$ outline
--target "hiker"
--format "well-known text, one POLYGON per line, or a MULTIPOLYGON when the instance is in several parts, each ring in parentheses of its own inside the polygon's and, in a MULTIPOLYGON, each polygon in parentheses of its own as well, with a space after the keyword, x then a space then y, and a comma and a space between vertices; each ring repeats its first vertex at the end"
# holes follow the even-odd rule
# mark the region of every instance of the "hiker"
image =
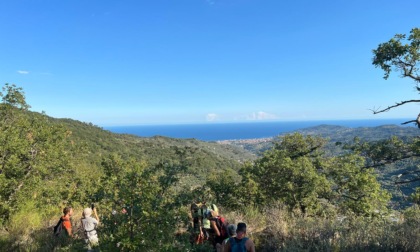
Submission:
POLYGON ((201 206, 202 216, 202 225, 203 239, 208 241, 212 243, 212 239, 214 238, 212 234, 213 232, 211 225, 211 220, 210 222, 211 216, 211 212, 209 212, 213 209, 217 209, 216 205, 212 204, 208 204, 205 202, 203 202, 201 206))
POLYGON ((62 224, 61 222, 62 227, 66 230, 67 235, 70 237, 72 237, 72 228, 71 221, 70 219, 73 213, 73 208, 68 206, 63 209, 63 214, 64 214, 61 218, 62 224))
POLYGON ((215 247, 214 239, 215 235, 214 234, 214 230, 211 225, 211 211, 214 210, 218 211, 217 206, 213 204, 208 204, 204 201, 203 203, 192 203, 190 207, 192 220, 192 229, 191 236, 190 240, 191 244, 200 244, 206 241, 210 242, 215 247))
POLYGON ((193 203, 190 208, 191 212, 191 216, 193 221, 192 225, 191 244, 200 244, 204 241, 203 224, 203 213, 202 204, 200 203, 193 203))
POLYGON ((236 225, 232 224, 229 224, 227 228, 228 232, 228 238, 227 238, 224 240, 223 240, 222 244, 216 244, 216 248, 217 252, 226 252, 225 247, 226 244, 229 239, 236 236, 236 225))
POLYGON ((98 246, 99 244, 96 228, 99 223, 99 220, 96 209, 92 204, 92 208, 85 208, 83 211, 83 216, 81 220, 85 236, 85 241, 87 245, 88 251, 92 251, 92 248, 98 246), (91 217, 93 211, 95 218, 91 217))
POLYGON ((236 233, 236 237, 229 238, 229 239, 224 247, 224 252, 255 252, 255 246, 252 240, 251 241, 248 237, 244 237, 246 236, 246 224, 244 223, 238 223, 237 226, 236 233))
POLYGON ((218 243, 219 244, 221 245, 226 238, 228 238, 227 229, 227 222, 223 217, 219 216, 218 210, 217 207, 214 207, 215 210, 210 210, 210 215, 211 215, 210 219, 210 223, 213 237, 212 242, 215 249, 218 243))

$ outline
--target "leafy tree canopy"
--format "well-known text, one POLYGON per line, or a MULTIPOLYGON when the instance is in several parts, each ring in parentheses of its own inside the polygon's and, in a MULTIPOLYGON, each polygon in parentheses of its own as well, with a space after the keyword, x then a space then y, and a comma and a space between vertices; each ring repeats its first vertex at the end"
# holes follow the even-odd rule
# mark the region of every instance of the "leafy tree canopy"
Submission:
POLYGON ((402 77, 408 77, 412 79, 418 84, 420 81, 419 71, 420 55, 420 28, 415 28, 410 31, 410 35, 408 37, 403 34, 396 34, 392 39, 385 43, 380 44, 377 49, 373 50, 374 56, 372 64, 385 71, 384 78, 387 80, 392 70, 402 73, 402 77))
MULTIPOLYGON (((384 72, 384 78, 387 79, 392 71, 399 72, 402 78, 411 78, 416 84, 417 91, 420 92, 420 88, 418 85, 420 82, 419 66, 420 62, 420 28, 413 28, 408 37, 404 34, 397 34, 387 42, 379 44, 378 48, 373 50, 374 57, 372 63, 376 67, 381 68, 384 72)), ((385 112, 393 108, 409 103, 415 103, 420 102, 420 100, 406 100, 381 110, 373 110, 374 114, 385 112)), ((419 118, 403 123, 416 123, 420 128, 419 118)))
POLYGON ((256 182, 258 188, 257 193, 262 194, 248 198, 257 200, 257 205, 263 205, 278 200, 286 204, 292 212, 297 209, 304 214, 322 214, 323 208, 325 202, 340 209, 344 212, 350 211, 362 215, 374 215, 385 210, 390 197, 388 193, 382 189, 373 170, 365 168, 365 159, 357 154, 346 154, 341 156, 331 157, 323 155, 322 148, 326 141, 320 137, 306 136, 296 133, 281 138, 272 149, 264 153, 263 157, 257 160, 254 164, 244 168, 241 173, 245 182, 244 191, 251 182, 256 182))

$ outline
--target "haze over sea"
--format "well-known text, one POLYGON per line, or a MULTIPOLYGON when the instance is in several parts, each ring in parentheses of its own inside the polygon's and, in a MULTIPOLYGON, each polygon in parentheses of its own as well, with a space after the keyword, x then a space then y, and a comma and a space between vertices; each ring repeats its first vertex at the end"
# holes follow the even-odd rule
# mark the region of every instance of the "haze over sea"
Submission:
POLYGON ((354 128, 361 127, 372 127, 391 124, 396 125, 401 125, 401 123, 410 119, 378 119, 376 120, 340 120, 318 121, 298 121, 254 122, 232 123, 219 123, 197 124, 158 125, 121 126, 103 127, 105 129, 115 133, 133 134, 142 137, 163 136, 175 138, 194 138, 199 140, 208 141, 243 139, 267 138, 276 136, 283 133, 292 132, 301 129, 321 125, 336 125, 354 128))

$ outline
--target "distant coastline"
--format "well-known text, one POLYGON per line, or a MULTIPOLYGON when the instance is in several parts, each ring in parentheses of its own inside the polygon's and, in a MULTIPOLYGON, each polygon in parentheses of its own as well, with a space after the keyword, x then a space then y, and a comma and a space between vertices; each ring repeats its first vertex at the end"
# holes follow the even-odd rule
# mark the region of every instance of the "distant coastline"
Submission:
POLYGON ((270 139, 281 134, 295 131, 300 129, 322 125, 333 125, 353 128, 362 127, 372 127, 391 124, 401 126, 401 123, 407 121, 404 119, 378 119, 376 120, 343 120, 309 121, 265 122, 229 123, 193 124, 165 125, 151 125, 129 126, 121 126, 105 127, 103 128, 115 133, 136 135, 142 137, 164 136, 173 138, 194 139, 205 141, 243 140, 256 139, 270 139))
POLYGON ((216 142, 220 144, 230 145, 234 143, 234 144, 238 145, 245 144, 256 144, 263 143, 272 142, 274 137, 270 137, 268 138, 260 138, 246 139, 242 139, 236 140, 238 139, 222 140, 217 140, 216 142))

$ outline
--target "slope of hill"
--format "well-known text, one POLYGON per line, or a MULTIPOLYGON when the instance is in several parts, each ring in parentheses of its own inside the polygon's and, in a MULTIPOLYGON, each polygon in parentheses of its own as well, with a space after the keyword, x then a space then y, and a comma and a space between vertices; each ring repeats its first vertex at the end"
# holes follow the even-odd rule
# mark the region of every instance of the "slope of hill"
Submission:
POLYGON ((90 158, 97 161, 97 165, 103 157, 111 153, 118 153, 123 156, 127 157, 129 156, 144 160, 150 165, 153 166, 159 163, 181 163, 189 167, 184 179, 188 181, 186 184, 191 185, 202 184, 206 178, 207 174, 219 170, 227 170, 231 169, 237 171, 244 161, 256 159, 256 155, 237 146, 231 145, 221 145, 214 142, 206 142, 193 139, 180 139, 158 136, 148 138, 125 134, 118 134, 108 131, 89 123, 85 123, 70 119, 57 119, 51 118, 52 121, 63 126, 71 131, 74 140, 86 146, 86 147, 94 156, 90 158))
POLYGON ((405 127, 394 125, 385 125, 374 127, 364 127, 350 128, 341 126, 327 125, 319 125, 319 126, 302 129, 297 131, 303 134, 308 135, 316 135, 321 136, 325 138, 329 138, 333 142, 341 142, 350 141, 354 138, 357 137, 366 141, 373 141, 382 140, 394 136, 405 139, 406 138, 418 136, 420 135, 420 130, 416 128, 412 127, 405 127))
MULTIPOLYGON (((341 126, 329 125, 321 125, 302 129, 295 131, 305 135, 320 136, 329 140, 325 148, 327 155, 336 155, 343 152, 341 145, 337 145, 337 143, 351 143, 355 138, 359 138, 362 142, 367 142, 383 140, 396 136, 403 140, 408 140, 420 136, 420 129, 413 127, 403 127, 395 125, 384 125, 376 127, 368 127, 350 128, 341 126)), ((418 171, 419 160, 415 158, 403 160, 375 168, 379 178, 378 179, 384 188, 391 192, 395 204, 397 208, 409 204, 406 200, 408 195, 414 192, 416 187, 420 186, 420 180, 414 183, 400 184, 394 183, 398 180, 398 175, 408 173, 413 173, 413 171, 418 171)), ((272 147, 276 137, 269 139, 237 140, 220 142, 226 145, 233 145, 249 151, 260 156, 262 152, 272 147)), ((285 134, 294 133, 290 132, 285 134)))
MULTIPOLYGON (((0 227, 8 227, 0 236, 0 245, 15 250, 21 245, 14 241, 27 242, 25 249, 34 251, 45 246, 51 248, 55 246, 50 240, 48 219, 60 212, 63 205, 71 205, 81 208, 88 202, 99 202, 104 224, 109 230, 101 230, 103 244, 115 245, 114 234, 123 239, 134 235, 133 227, 150 232, 147 236, 156 239, 154 230, 161 227, 165 232, 160 235, 159 242, 167 240, 173 226, 187 223, 187 205, 196 199, 194 188, 204 184, 209 174, 219 170, 240 179, 237 172, 244 161, 256 159, 257 155, 240 146, 188 139, 184 140, 162 137, 143 138, 131 135, 111 133, 94 125, 69 119, 56 119, 38 113, 24 112, 5 106, 2 123, 3 157, 7 162, 2 163, 5 168, 0 177, 5 183, 0 184, 8 186, 3 193, 9 200, 1 202, 1 214, 7 222, 2 222, 0 227), (116 228, 112 209, 122 206, 131 208, 131 215, 118 216, 129 220, 121 223, 118 232, 112 231, 116 228), (178 166, 186 167, 183 173, 172 172, 178 166), (42 233, 42 237, 31 237, 37 233, 42 233), (168 164, 166 170, 159 164, 168 164), (30 225, 22 225, 25 220, 30 225), (179 180, 178 184, 171 183, 179 180), (64 187, 62 181, 66 181, 64 187)), ((332 141, 350 141, 355 135, 363 139, 364 135, 378 138, 398 134, 411 137, 409 133, 392 133, 401 130, 384 127, 380 133, 369 132, 363 133, 338 127, 322 125, 318 127, 306 129, 300 133, 319 135, 330 138, 329 148, 338 148, 332 141)), ((234 191, 235 180, 227 180, 221 184, 216 176, 215 186, 221 185, 220 190, 234 191)), ((269 148, 270 139, 245 141, 249 144, 255 144, 269 148)), ((138 240, 134 239, 130 242, 136 245, 138 240)), ((388 173, 397 174, 395 169, 388 173)), ((74 247, 77 251, 77 243, 73 243, 74 247)), ((202 190, 197 191, 202 196, 202 190)), ((182 240, 188 246, 189 242, 182 240)), ((157 244, 151 243, 152 248, 157 244)))
MULTIPOLYGON (((314 135, 329 139, 329 146, 333 146, 337 143, 351 142, 356 137, 364 141, 376 141, 386 139, 392 136, 396 136, 404 140, 419 136, 420 134, 420 130, 414 127, 403 127, 395 125, 385 125, 374 127, 364 127, 352 128, 334 125, 320 125, 318 126, 300 129, 292 132, 287 132, 278 136, 280 136, 296 132, 306 135, 314 135)), ((221 144, 237 146, 258 156, 259 155, 266 150, 272 147, 272 142, 276 140, 276 138, 266 138, 262 139, 232 140, 217 141, 221 144)))

